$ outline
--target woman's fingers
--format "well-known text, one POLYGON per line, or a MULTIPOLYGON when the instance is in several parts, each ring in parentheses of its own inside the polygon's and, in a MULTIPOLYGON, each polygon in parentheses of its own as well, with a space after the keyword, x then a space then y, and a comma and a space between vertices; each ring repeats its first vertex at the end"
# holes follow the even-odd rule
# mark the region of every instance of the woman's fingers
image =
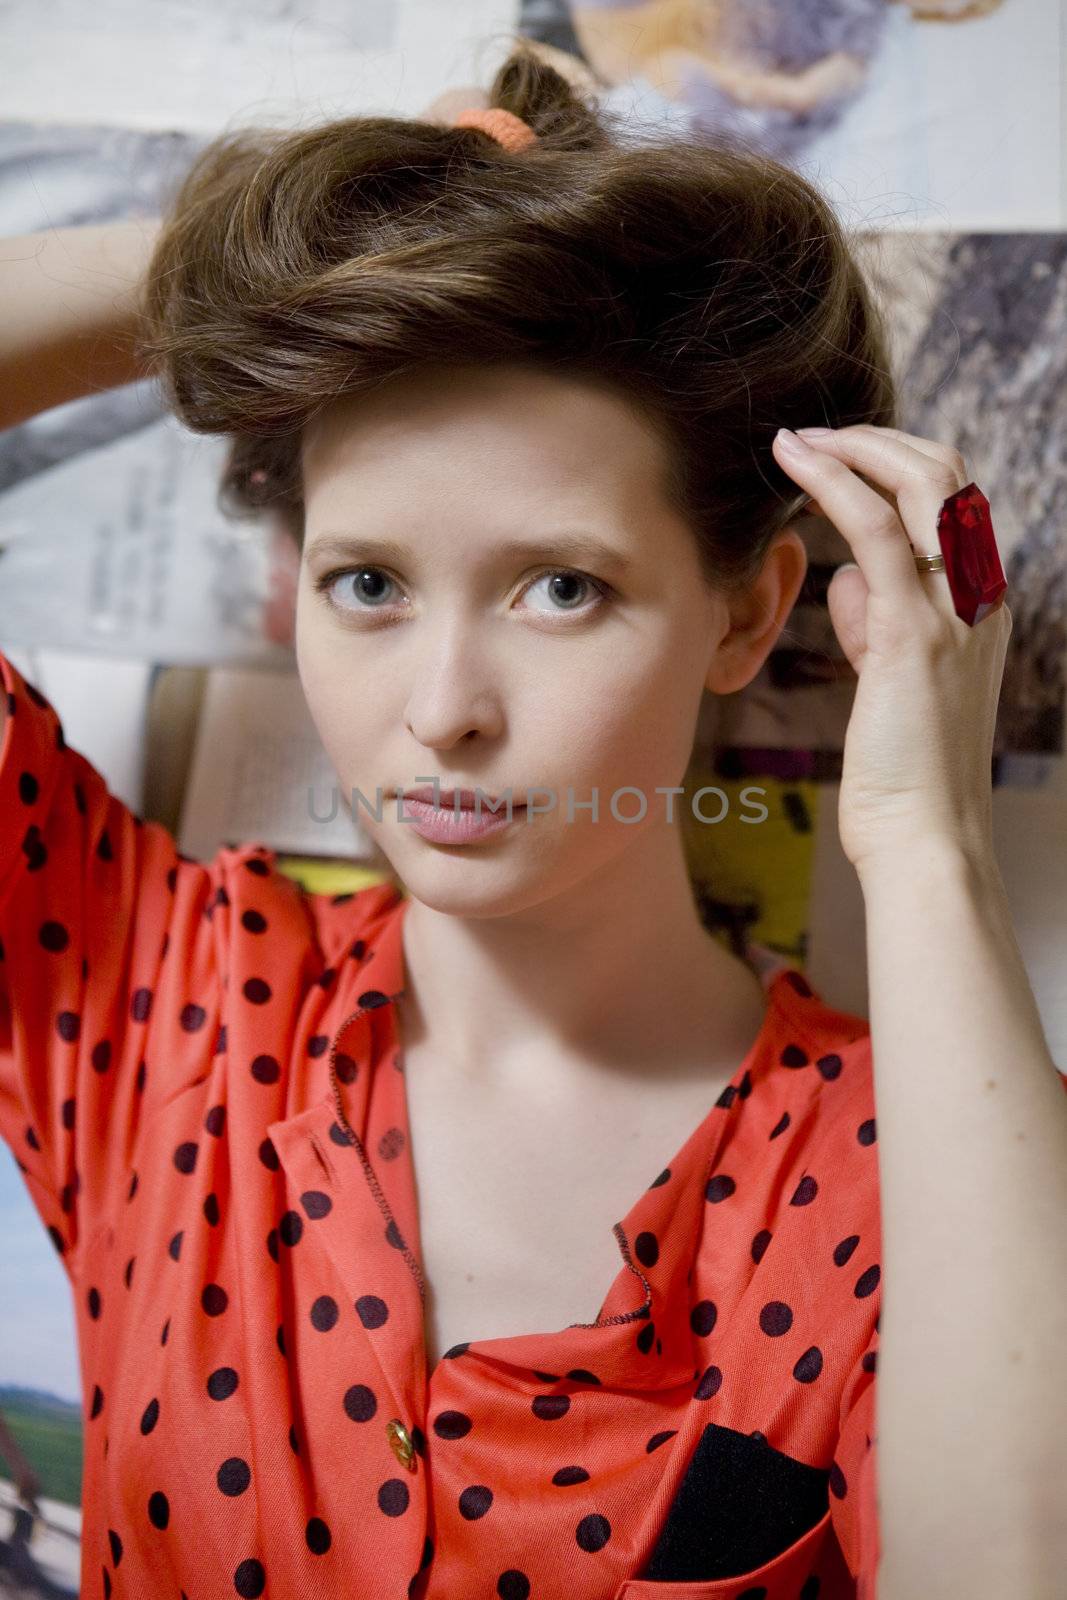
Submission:
MULTIPOLYGON (((915 604, 922 593, 908 534, 900 515, 885 495, 862 481, 852 467, 830 450, 814 447, 783 430, 774 438, 773 451, 783 469, 817 501, 848 543, 872 594, 899 598, 915 604)), ((870 462, 865 469, 876 480, 885 472, 884 462, 876 469, 870 462)))
MULTIPOLYGON (((910 446, 921 453, 956 467, 961 475, 961 484, 967 480, 967 471, 964 459, 958 450, 954 447, 891 427, 877 427, 872 424, 859 424, 827 431, 835 437, 846 437, 852 434, 866 433, 880 435, 910 446)), ((800 436, 807 436, 811 430, 799 429, 800 436)))
POLYGON ((888 492, 897 505, 904 526, 917 554, 938 554, 937 518, 942 502, 968 482, 966 461, 956 449, 926 441, 928 449, 919 449, 908 434, 869 425, 858 425, 822 434, 801 433, 806 442, 825 455, 834 457, 872 480, 875 487, 888 492))

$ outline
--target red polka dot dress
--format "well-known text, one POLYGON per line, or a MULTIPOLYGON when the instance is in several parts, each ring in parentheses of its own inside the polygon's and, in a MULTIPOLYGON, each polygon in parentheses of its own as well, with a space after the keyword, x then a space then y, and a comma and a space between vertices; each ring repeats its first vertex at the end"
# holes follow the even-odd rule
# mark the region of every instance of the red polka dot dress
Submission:
POLYGON ((166 830, 127 811, 86 759, 66 747, 55 711, 0 653, 7 712, 0 766, 0 1128, 73 1286, 84 1398, 82 1596, 454 1600, 876 1600, 875 1385, 881 1284, 877 1152, 868 1023, 824 1004, 798 971, 752 945, 769 1004, 759 1037, 690 1137, 654 1171, 633 1171, 633 1207, 614 1227, 620 1266, 590 1323, 457 1344, 427 1373, 419 1223, 395 1000, 405 985, 401 932, 407 900, 388 882, 335 898, 303 892, 259 843, 220 851, 209 864, 183 858, 166 830))

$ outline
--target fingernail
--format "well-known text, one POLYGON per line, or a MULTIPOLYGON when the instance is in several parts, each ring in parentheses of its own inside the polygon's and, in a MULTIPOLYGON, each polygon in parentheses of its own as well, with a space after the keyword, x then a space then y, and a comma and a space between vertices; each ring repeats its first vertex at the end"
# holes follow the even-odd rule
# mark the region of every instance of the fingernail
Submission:
POLYGON ((798 429, 798 434, 804 437, 822 438, 829 437, 833 434, 834 430, 827 427, 818 426, 798 429))
POLYGON ((776 439, 782 449, 788 453, 792 453, 801 456, 811 453, 811 448, 792 431, 787 428, 779 428, 776 439))

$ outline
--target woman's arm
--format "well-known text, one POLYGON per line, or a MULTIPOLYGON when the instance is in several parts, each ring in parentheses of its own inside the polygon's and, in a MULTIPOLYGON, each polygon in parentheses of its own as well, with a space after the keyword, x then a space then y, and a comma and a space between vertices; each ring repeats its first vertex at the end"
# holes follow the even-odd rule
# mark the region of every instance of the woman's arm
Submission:
POLYGON ((775 455, 843 532, 857 560, 836 573, 827 593, 831 620, 859 679, 844 748, 838 822, 842 847, 857 871, 865 900, 870 1016, 884 1261, 875 1407, 877 1521, 880 1535, 877 1600, 941 1600, 998 1595, 1059 1600, 1067 1567, 1067 1412, 1062 1375, 1067 1334, 1067 1080, 1056 1070, 1019 951, 994 851, 991 770, 997 707, 1012 619, 1003 601, 971 626, 959 614, 945 574, 917 572, 915 556, 937 554, 942 506, 968 488, 969 467, 955 448, 895 429, 859 424, 815 435, 809 445, 781 433, 775 455))
POLYGON ((0 428, 10 428, 45 410, 87 394, 129 383, 147 375, 137 360, 135 342, 142 277, 161 225, 161 219, 147 219, 47 230, 0 240, 0 428))
POLYGON ((994 861, 947 846, 872 863, 860 874, 865 904, 882 1215, 884 1288, 878 1360, 877 1461, 882 1558, 877 1600, 923 1595, 925 1600, 999 1594, 1046 1600, 1061 1595, 1067 1564, 1067 1412, 1062 1375, 1067 1339, 1067 1094, 1052 1059, 1014 935, 1004 886, 994 861))

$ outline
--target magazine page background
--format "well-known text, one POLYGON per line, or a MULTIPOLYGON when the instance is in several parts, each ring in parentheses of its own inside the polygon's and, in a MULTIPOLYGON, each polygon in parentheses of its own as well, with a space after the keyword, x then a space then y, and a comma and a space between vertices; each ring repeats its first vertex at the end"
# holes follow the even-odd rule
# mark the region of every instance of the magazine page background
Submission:
MULTIPOLYGON (((1067 763, 1063 760, 1065 437, 1065 208, 1059 68, 1060 8, 1049 0, 1005 0, 973 22, 921 22, 897 0, 720 0, 703 60, 677 64, 672 90, 642 74, 598 79, 598 93, 634 140, 674 125, 759 143, 821 183, 850 226, 865 233, 864 264, 893 306, 894 352, 913 430, 959 443, 994 506, 1015 623, 998 732, 996 845, 1053 1055, 1067 1061, 1067 1000, 1062 991, 1067 895, 1067 763), (807 100, 781 80, 806 75, 807 100)), ((447 85, 485 83, 514 28, 589 74, 598 58, 597 29, 625 23, 626 2, 572 8, 563 0, 470 0, 445 8, 420 0, 368 5, 309 0, 296 11, 242 0, 136 7, 131 0, 103 0, 90 12, 68 0, 43 8, 12 0, 1 9, 0 231, 4 234, 152 213, 202 143, 228 125, 303 123, 373 109, 415 115, 447 85)), ((862 900, 837 843, 835 770, 851 692, 819 593, 847 550, 834 528, 807 518, 811 581, 763 675, 731 704, 710 707, 693 767, 694 782, 766 782, 775 817, 758 850, 710 829, 693 845, 693 874, 710 922, 754 925, 773 946, 798 952, 830 1002, 865 1012, 862 900)), ((137 385, 66 405, 0 436, 0 538, 31 576, 33 559, 70 560, 65 593, 78 594, 77 539, 86 542, 82 492, 95 494, 97 563, 110 563, 112 617, 143 622, 161 587, 124 571, 138 528, 198 573, 199 593, 231 598, 212 646, 235 660, 285 661, 291 650, 274 596, 271 537, 240 538, 212 515, 218 441, 175 439, 152 385, 137 385)), ((26 1545, 8 1462, 0 1462, 0 1535, 10 1555, 72 1595, 77 1579, 82 1395, 67 1282, 9 1156, 0 1158, 0 1281, 11 1288, 0 1306, 0 1413, 40 1478, 42 1519, 26 1545)), ((87 626, 85 612, 62 619, 84 649, 115 650, 116 628, 87 626)), ((173 659, 187 632, 174 612, 173 659)), ((6 642, 0 581, 0 644, 6 642)))

